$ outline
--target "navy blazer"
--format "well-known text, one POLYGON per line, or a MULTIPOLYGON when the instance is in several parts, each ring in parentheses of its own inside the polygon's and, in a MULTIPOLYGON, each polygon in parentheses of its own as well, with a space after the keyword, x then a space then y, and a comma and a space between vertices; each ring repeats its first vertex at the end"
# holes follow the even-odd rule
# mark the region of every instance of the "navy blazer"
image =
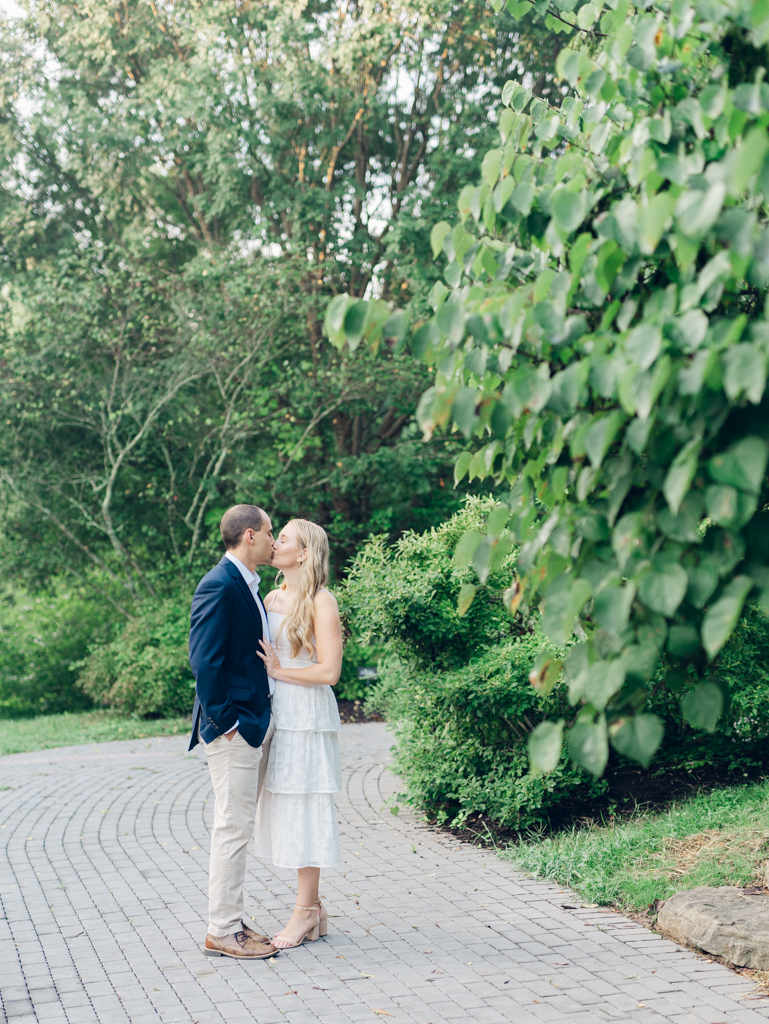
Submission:
POLYGON ((189 660, 196 682, 196 696, 193 712, 193 729, 188 750, 192 750, 199 740, 198 729, 204 742, 208 743, 230 731, 237 721, 239 732, 250 746, 259 747, 268 729, 271 711, 268 679, 264 663, 257 655, 263 635, 261 615, 251 592, 236 565, 225 557, 198 584, 192 601, 189 646, 189 660))

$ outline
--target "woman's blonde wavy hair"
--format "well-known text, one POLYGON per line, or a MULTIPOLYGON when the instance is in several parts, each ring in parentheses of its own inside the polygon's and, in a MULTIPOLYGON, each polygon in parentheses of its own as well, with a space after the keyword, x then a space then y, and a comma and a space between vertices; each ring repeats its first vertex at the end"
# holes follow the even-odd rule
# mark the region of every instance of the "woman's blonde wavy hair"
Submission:
POLYGON ((313 642, 314 628, 314 599, 319 590, 324 587, 328 579, 329 565, 329 547, 327 533, 318 525, 305 519, 294 519, 289 522, 295 526, 300 546, 307 551, 307 556, 300 566, 299 585, 291 609, 279 627, 278 634, 285 631, 290 645, 291 658, 296 658, 304 647, 311 657, 315 650, 313 642))

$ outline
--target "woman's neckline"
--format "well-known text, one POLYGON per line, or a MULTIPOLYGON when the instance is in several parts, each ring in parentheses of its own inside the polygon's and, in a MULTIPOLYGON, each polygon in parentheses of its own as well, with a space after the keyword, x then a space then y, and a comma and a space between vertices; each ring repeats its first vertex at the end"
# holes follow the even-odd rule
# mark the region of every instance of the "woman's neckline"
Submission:
MULTIPOLYGON (((289 613, 274 611, 273 612, 272 607, 266 609, 268 614, 280 615, 284 617, 289 613)), ((319 592, 322 591, 329 592, 326 586, 320 588, 319 592)))

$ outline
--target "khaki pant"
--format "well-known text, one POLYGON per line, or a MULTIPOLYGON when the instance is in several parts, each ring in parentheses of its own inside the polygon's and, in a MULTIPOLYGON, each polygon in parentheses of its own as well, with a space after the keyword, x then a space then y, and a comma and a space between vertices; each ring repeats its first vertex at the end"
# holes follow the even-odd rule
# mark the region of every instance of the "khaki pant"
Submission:
POLYGON ((204 747, 215 798, 213 827, 211 837, 209 877, 209 918, 208 933, 216 937, 223 937, 241 929, 241 919, 245 917, 244 898, 244 884, 248 843, 254 833, 256 805, 264 780, 274 726, 272 719, 261 748, 251 747, 238 732, 231 741, 221 735, 204 747))

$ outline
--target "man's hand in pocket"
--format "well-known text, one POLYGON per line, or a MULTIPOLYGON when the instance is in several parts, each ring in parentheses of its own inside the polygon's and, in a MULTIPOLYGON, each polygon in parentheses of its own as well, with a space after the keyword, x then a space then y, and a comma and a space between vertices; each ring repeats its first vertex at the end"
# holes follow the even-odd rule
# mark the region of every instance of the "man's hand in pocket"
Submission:
POLYGON ((237 726, 234 728, 229 732, 225 734, 225 738, 226 737, 228 741, 233 741, 232 740, 237 733, 237 726))

